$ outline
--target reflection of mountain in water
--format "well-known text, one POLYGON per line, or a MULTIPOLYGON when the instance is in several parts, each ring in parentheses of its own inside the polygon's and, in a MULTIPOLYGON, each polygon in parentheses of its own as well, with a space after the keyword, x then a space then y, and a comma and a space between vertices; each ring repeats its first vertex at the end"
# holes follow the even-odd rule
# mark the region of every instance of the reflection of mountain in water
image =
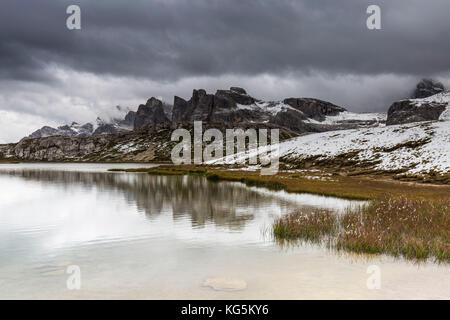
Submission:
POLYGON ((232 229, 241 229, 247 221, 254 219, 253 214, 246 213, 238 208, 266 206, 276 200, 274 197, 263 195, 238 183, 223 182, 217 183, 208 181, 202 177, 184 176, 153 176, 146 174, 75 172, 65 171, 24 170, 16 170, 2 173, 10 175, 31 181, 35 181, 47 184, 57 184, 69 188, 73 186, 81 186, 87 190, 96 189, 108 192, 116 192, 125 198, 131 204, 135 204, 139 210, 144 212, 149 219, 164 212, 172 213, 174 221, 188 216, 195 227, 200 227, 209 222, 232 229))

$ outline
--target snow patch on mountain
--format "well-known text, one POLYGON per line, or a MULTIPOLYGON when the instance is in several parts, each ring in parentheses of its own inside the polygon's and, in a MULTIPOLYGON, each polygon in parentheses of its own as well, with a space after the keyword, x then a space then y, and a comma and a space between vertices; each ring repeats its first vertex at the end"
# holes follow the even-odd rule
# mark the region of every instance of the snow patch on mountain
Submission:
POLYGON ((292 110, 300 113, 302 112, 282 102, 276 101, 278 102, 256 102, 252 104, 248 105, 236 104, 238 109, 243 110, 259 111, 260 112, 267 113, 273 116, 277 115, 280 112, 288 110, 292 110))
POLYGON ((346 111, 344 111, 335 116, 326 116, 324 121, 319 121, 312 119, 305 120, 306 122, 318 124, 335 125, 339 124, 343 122, 359 121, 361 122, 374 121, 378 123, 384 123, 387 117, 386 113, 357 113, 346 111))
POLYGON ((442 92, 426 98, 418 99, 411 99, 410 101, 417 107, 419 107, 425 104, 435 103, 438 104, 447 104, 447 106, 443 113, 440 115, 439 120, 450 120, 450 91, 445 91, 447 92, 442 92))
POLYGON ((426 98, 416 99, 409 99, 415 106, 419 107, 424 104, 427 103, 434 103, 445 104, 443 103, 449 104, 450 102, 450 91, 445 91, 447 92, 442 92, 431 96, 426 98))

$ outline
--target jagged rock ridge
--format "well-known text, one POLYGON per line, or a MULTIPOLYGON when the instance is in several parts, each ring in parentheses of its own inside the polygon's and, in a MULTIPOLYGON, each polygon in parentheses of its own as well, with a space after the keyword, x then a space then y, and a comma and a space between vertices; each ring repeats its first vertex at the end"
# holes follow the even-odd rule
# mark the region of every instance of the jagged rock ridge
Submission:
POLYGON ((187 101, 182 98, 176 96, 174 100, 172 118, 172 122, 187 121, 227 122, 234 123, 247 122, 252 123, 257 122, 274 124, 288 129, 298 133, 311 132, 320 132, 332 130, 345 129, 374 125, 384 122, 383 115, 377 114, 363 114, 362 119, 360 114, 352 113, 343 108, 322 100, 309 98, 289 98, 282 101, 263 101, 250 96, 243 88, 233 87, 228 90, 219 90, 214 94, 207 94, 204 89, 194 90, 191 99, 187 101))
POLYGON ((75 137, 87 137, 91 135, 114 134, 138 129, 145 126, 168 122, 176 123, 197 121, 235 123, 268 123, 300 133, 309 132, 320 132, 334 130, 355 128, 365 126, 377 125, 384 122, 384 116, 380 114, 359 114, 349 112, 344 108, 322 100, 309 98, 289 98, 282 101, 263 101, 249 95, 244 88, 232 87, 228 90, 217 90, 215 94, 209 94, 203 89, 194 90, 191 98, 187 101, 175 95, 173 106, 166 104, 152 96, 145 104, 139 105, 137 112, 129 111, 124 119, 114 119, 107 121, 98 118, 95 129, 92 124, 88 123, 82 126, 75 123, 71 126, 65 126, 57 128, 43 127, 24 139, 38 138, 56 135, 75 137), (84 127, 83 131, 77 127, 84 127))

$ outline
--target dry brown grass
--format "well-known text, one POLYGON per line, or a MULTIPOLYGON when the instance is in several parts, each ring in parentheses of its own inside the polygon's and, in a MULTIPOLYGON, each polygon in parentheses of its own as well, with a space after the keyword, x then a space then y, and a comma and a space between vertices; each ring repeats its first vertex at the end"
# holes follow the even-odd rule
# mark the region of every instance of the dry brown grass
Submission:
POLYGON ((405 197, 387 197, 380 200, 374 201, 369 205, 358 210, 348 212, 340 218, 343 231, 339 233, 336 244, 337 249, 347 249, 355 252, 386 253, 396 256, 403 256, 407 258, 425 259, 432 257, 439 261, 450 261, 450 200, 442 201, 413 200, 405 197))
POLYGON ((284 216, 275 221, 273 228, 273 233, 277 238, 286 239, 299 239, 316 242, 327 240, 332 247, 339 250, 346 250, 359 253, 388 254, 395 256, 402 256, 408 259, 424 260, 432 257, 439 262, 450 262, 450 199, 444 200, 416 200, 403 197, 395 197, 389 196, 377 200, 371 201, 369 205, 363 206, 356 210, 349 211, 342 215, 334 214, 328 211, 320 210, 305 214, 298 212, 284 216))
POLYGON ((390 177, 377 175, 371 176, 345 176, 339 175, 333 172, 291 173, 281 171, 277 175, 267 176, 261 176, 259 172, 239 171, 232 171, 225 168, 214 168, 202 166, 161 166, 145 170, 150 174, 188 174, 205 175, 212 181, 239 181, 251 186, 258 186, 295 193, 308 193, 357 200, 367 200, 383 198, 387 194, 398 196, 408 195, 410 199, 446 199, 450 193, 450 186, 444 185, 440 185, 422 184, 414 182, 403 182, 394 180, 390 177), (328 180, 313 180, 305 177, 312 174, 319 176, 322 174, 332 174, 328 180))
POLYGON ((321 242, 325 236, 335 235, 338 230, 338 221, 336 216, 332 211, 326 210, 318 210, 311 212, 295 212, 284 216, 275 221, 273 228, 273 234, 279 238, 288 239, 300 239, 315 242, 321 242))

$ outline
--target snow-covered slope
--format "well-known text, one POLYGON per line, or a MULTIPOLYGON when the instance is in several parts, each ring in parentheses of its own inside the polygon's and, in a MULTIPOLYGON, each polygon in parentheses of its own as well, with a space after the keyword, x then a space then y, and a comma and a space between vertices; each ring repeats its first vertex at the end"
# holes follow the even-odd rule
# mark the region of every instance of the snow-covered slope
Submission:
POLYGON ((450 91, 446 91, 446 92, 439 93, 430 97, 425 98, 421 99, 415 99, 411 100, 415 105, 419 107, 426 103, 430 103, 447 104, 446 110, 440 115, 439 120, 450 120, 450 91))
POLYGON ((450 121, 443 122, 414 124, 353 130, 348 130, 337 132, 329 132, 304 136, 280 144, 280 155, 289 158, 301 159, 319 155, 318 160, 329 158, 352 152, 358 152, 353 159, 361 161, 371 161, 375 163, 373 169, 388 170, 408 169, 409 173, 429 172, 431 170, 442 173, 450 172, 450 121))
POLYGON ((419 107, 423 105, 428 103, 447 104, 447 106, 444 112, 440 115, 439 120, 447 121, 448 119, 450 122, 450 91, 445 91, 447 92, 442 92, 426 98, 418 99, 413 99, 409 100, 416 106, 419 107))
MULTIPOLYGON (((371 168, 377 170, 405 170, 405 173, 414 174, 426 173, 432 171, 443 174, 450 172, 450 121, 440 121, 438 122, 427 122, 399 125, 336 131, 312 134, 302 136, 287 140, 279 144, 279 155, 285 163, 290 164, 300 163, 302 160, 314 158, 318 161, 335 158, 346 154, 349 160, 355 160, 359 163, 372 163, 371 168)), ((224 163, 225 158, 220 160, 211 162, 211 164, 224 163)), ((259 153, 267 151, 267 148, 260 148, 259 153)), ((242 159, 246 155, 239 154, 238 158, 242 159)), ((258 153, 255 149, 250 154, 258 153)))
POLYGON ((449 104, 450 102, 450 91, 445 91, 447 92, 442 92, 431 96, 426 98, 416 99, 408 99, 414 104, 419 107, 424 104, 427 103, 445 103, 449 104))

